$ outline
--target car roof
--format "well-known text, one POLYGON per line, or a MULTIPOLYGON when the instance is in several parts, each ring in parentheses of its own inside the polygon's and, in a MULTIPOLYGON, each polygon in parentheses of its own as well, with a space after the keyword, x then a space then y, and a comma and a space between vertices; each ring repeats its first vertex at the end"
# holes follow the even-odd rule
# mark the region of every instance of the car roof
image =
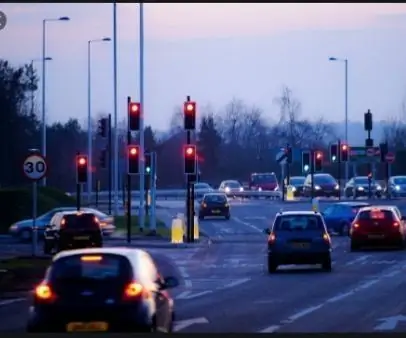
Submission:
POLYGON ((80 210, 79 212, 76 210, 72 211, 63 211, 57 213, 59 214, 66 215, 79 214, 77 213, 84 214, 95 214, 91 211, 86 211, 80 210))
POLYGON ((225 180, 221 183, 236 183, 240 184, 241 183, 237 180, 225 180))
POLYGON ((145 251, 141 249, 136 248, 116 247, 106 247, 104 248, 89 248, 70 250, 62 251, 55 255, 52 261, 54 262, 62 258, 79 255, 106 254, 113 254, 118 255, 129 258, 142 254, 149 254, 145 251))
POLYGON ((296 216, 305 215, 322 215, 318 212, 312 211, 281 211, 276 215, 279 216, 293 216, 298 215, 296 216))
POLYGON ((262 173, 251 173, 251 176, 264 175, 275 175, 275 173, 273 172, 264 172, 262 173))
POLYGON ((210 193, 205 193, 203 197, 208 196, 210 196, 217 195, 226 197, 226 194, 225 193, 217 192, 208 192, 210 193))
POLYGON ((366 211, 374 209, 378 209, 392 211, 397 207, 393 205, 371 205, 369 206, 363 207, 358 211, 366 211))
POLYGON ((301 178, 299 179, 304 179, 307 177, 303 176, 291 176, 290 179, 296 179, 301 178))
POLYGON ((366 202, 347 201, 345 202, 338 202, 333 205, 338 205, 353 206, 351 207, 357 206, 359 207, 366 206, 364 207, 371 206, 371 204, 366 202))

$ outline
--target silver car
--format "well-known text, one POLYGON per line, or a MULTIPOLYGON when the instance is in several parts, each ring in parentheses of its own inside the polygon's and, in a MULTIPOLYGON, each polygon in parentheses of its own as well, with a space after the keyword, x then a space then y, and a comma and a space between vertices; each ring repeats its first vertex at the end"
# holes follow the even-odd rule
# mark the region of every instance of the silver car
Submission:
POLYGON ((229 196, 234 194, 235 193, 237 194, 242 192, 245 190, 244 189, 240 182, 239 182, 235 180, 225 180, 227 181, 222 181, 220 185, 218 190, 228 195, 229 196))

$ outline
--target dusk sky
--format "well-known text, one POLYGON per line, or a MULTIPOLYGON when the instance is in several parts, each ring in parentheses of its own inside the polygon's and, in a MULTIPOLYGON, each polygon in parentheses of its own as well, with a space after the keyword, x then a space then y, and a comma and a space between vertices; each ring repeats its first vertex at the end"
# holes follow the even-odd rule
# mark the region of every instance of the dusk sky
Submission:
MULTIPOLYGON (((376 120, 399 116, 402 103, 406 98, 406 4, 220 4, 145 4, 145 122, 160 130, 167 129, 174 107, 183 103, 187 94, 201 107, 209 103, 220 111, 233 97, 262 108, 266 117, 273 120, 278 119, 278 108, 274 102, 284 84, 290 88, 302 104, 302 116, 311 119, 324 118, 333 121, 344 120, 344 63, 328 61, 329 55, 349 59, 349 114, 351 120, 361 120, 368 107, 374 114, 376 120)), ((71 17, 70 22, 51 22, 47 24, 47 56, 54 58, 48 64, 46 109, 49 122, 64 121, 71 117, 78 118, 81 123, 87 120, 87 40, 112 36, 112 4, 0 4, 9 21, 0 34, 1 57, 18 66, 41 57, 42 23, 43 18, 71 17)), ((136 101, 139 97, 139 54, 138 41, 139 27, 138 4, 118 4, 118 76, 119 120, 124 119, 126 112, 126 98, 129 94, 136 101)), ((92 102, 94 115, 113 112, 113 43, 92 44, 92 102)), ((41 76, 41 64, 36 63, 38 70, 41 76)))

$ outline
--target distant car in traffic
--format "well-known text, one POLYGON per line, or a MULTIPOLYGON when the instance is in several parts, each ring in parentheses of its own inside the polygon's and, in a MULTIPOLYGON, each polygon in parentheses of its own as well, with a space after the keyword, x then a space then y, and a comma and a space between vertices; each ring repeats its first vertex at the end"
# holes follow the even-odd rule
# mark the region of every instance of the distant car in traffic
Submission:
POLYGON ((313 211, 289 211, 278 213, 271 228, 263 230, 268 236, 268 255, 267 264, 269 273, 274 273, 280 265, 286 265, 321 264, 323 270, 330 272, 332 270, 331 249, 331 240, 321 214, 313 211))
POLYGON ((196 197, 200 197, 207 193, 214 192, 214 189, 207 183, 201 182, 197 182, 195 183, 194 184, 194 189, 195 195, 196 197))
MULTIPOLYGON (((289 180, 289 185, 293 187, 293 193, 295 197, 298 197, 303 196, 303 190, 306 177, 302 176, 291 176, 289 180)), ((285 189, 285 194, 287 191, 287 182, 286 178, 284 183, 285 189)))
MULTIPOLYGON (((339 191, 340 187, 336 179, 331 175, 327 173, 317 173, 313 175, 314 177, 314 185, 313 183, 314 190, 314 197, 339 197, 339 191)), ((312 181, 312 175, 308 174, 306 178, 303 187, 303 194, 307 197, 311 197, 312 181)))
POLYGON ((369 180, 368 176, 358 176, 350 179, 347 183, 344 188, 344 196, 349 199, 350 197, 355 199, 359 197, 368 197, 370 193, 372 197, 381 198, 383 194, 383 190, 380 184, 379 184, 372 178, 369 186, 369 180))
POLYGON ((276 176, 275 173, 271 172, 272 173, 252 173, 250 177, 249 185, 249 189, 255 191, 277 191, 279 188, 278 181, 276 176))
POLYGON ((144 250, 129 248, 95 248, 87 249, 64 251, 55 256, 43 280, 34 290, 25 331, 33 332, 173 332, 175 316, 174 301, 168 291, 180 284, 175 277, 163 277, 151 256, 144 250))
POLYGON ((228 196, 233 196, 233 194, 237 194, 243 192, 244 190, 243 185, 242 187, 241 183, 236 180, 224 180, 226 181, 222 181, 219 187, 218 191, 224 193, 228 196))
POLYGON ((360 208, 365 207, 371 204, 364 202, 355 202, 341 202, 335 203, 325 209, 322 213, 325 223, 329 232, 333 232, 337 233, 342 236, 345 235, 349 235, 350 228, 352 222, 356 216, 360 208))
MULTIPOLYGON (((9 234, 16 238, 20 239, 22 241, 30 241, 32 234, 32 219, 27 219, 16 222, 10 226, 9 230, 9 234)), ((38 229, 39 238, 43 238, 43 236, 46 225, 48 225, 53 216, 58 212, 68 211, 72 211, 76 210, 76 207, 58 207, 60 208, 55 208, 41 215, 36 218, 36 225, 38 229)), ((98 217, 102 231, 104 235, 111 235, 115 231, 114 218, 96 209, 92 208, 81 208, 81 210, 86 211, 92 212, 98 217)))
POLYGON ((64 250, 91 247, 103 247, 103 236, 99 222, 99 221, 95 214, 87 211, 65 211, 56 213, 52 218, 49 225, 46 226, 44 234, 44 243, 43 241, 44 254, 50 254, 53 252, 59 252, 64 250))
POLYGON ((391 197, 406 197, 406 176, 391 176, 388 181, 388 185, 385 190, 385 193, 391 197))
POLYGON ((203 220, 206 217, 223 217, 229 220, 230 218, 230 207, 228 203, 227 196, 223 193, 209 193, 205 194, 200 204, 199 211, 199 219, 203 220))
POLYGON ((356 251, 365 246, 381 245, 394 246, 400 248, 405 248, 406 238, 405 217, 401 215, 399 209, 393 206, 368 206, 370 207, 361 208, 358 213, 351 226, 350 235, 350 247, 351 251, 356 251))

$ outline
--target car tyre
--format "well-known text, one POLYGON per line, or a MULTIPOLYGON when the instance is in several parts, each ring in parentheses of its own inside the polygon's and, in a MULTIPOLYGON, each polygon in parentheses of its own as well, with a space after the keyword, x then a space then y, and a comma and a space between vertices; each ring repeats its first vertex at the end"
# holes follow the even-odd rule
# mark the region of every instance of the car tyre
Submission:
POLYGON ((271 274, 276 272, 278 267, 278 264, 274 262, 271 258, 268 258, 268 263, 267 265, 268 269, 268 273, 271 274))
POLYGON ((351 239, 350 246, 350 250, 351 252, 355 252, 359 251, 359 245, 358 245, 353 241, 351 239))
POLYGON ((331 272, 332 270, 332 263, 330 255, 329 257, 328 257, 323 261, 322 266, 322 270, 327 272, 331 272))
POLYGON ((231 217, 230 214, 226 215, 225 218, 226 220, 230 220, 231 217))
POLYGON ((340 227, 340 233, 339 231, 340 236, 348 236, 350 231, 350 226, 347 222, 343 222, 340 227))

